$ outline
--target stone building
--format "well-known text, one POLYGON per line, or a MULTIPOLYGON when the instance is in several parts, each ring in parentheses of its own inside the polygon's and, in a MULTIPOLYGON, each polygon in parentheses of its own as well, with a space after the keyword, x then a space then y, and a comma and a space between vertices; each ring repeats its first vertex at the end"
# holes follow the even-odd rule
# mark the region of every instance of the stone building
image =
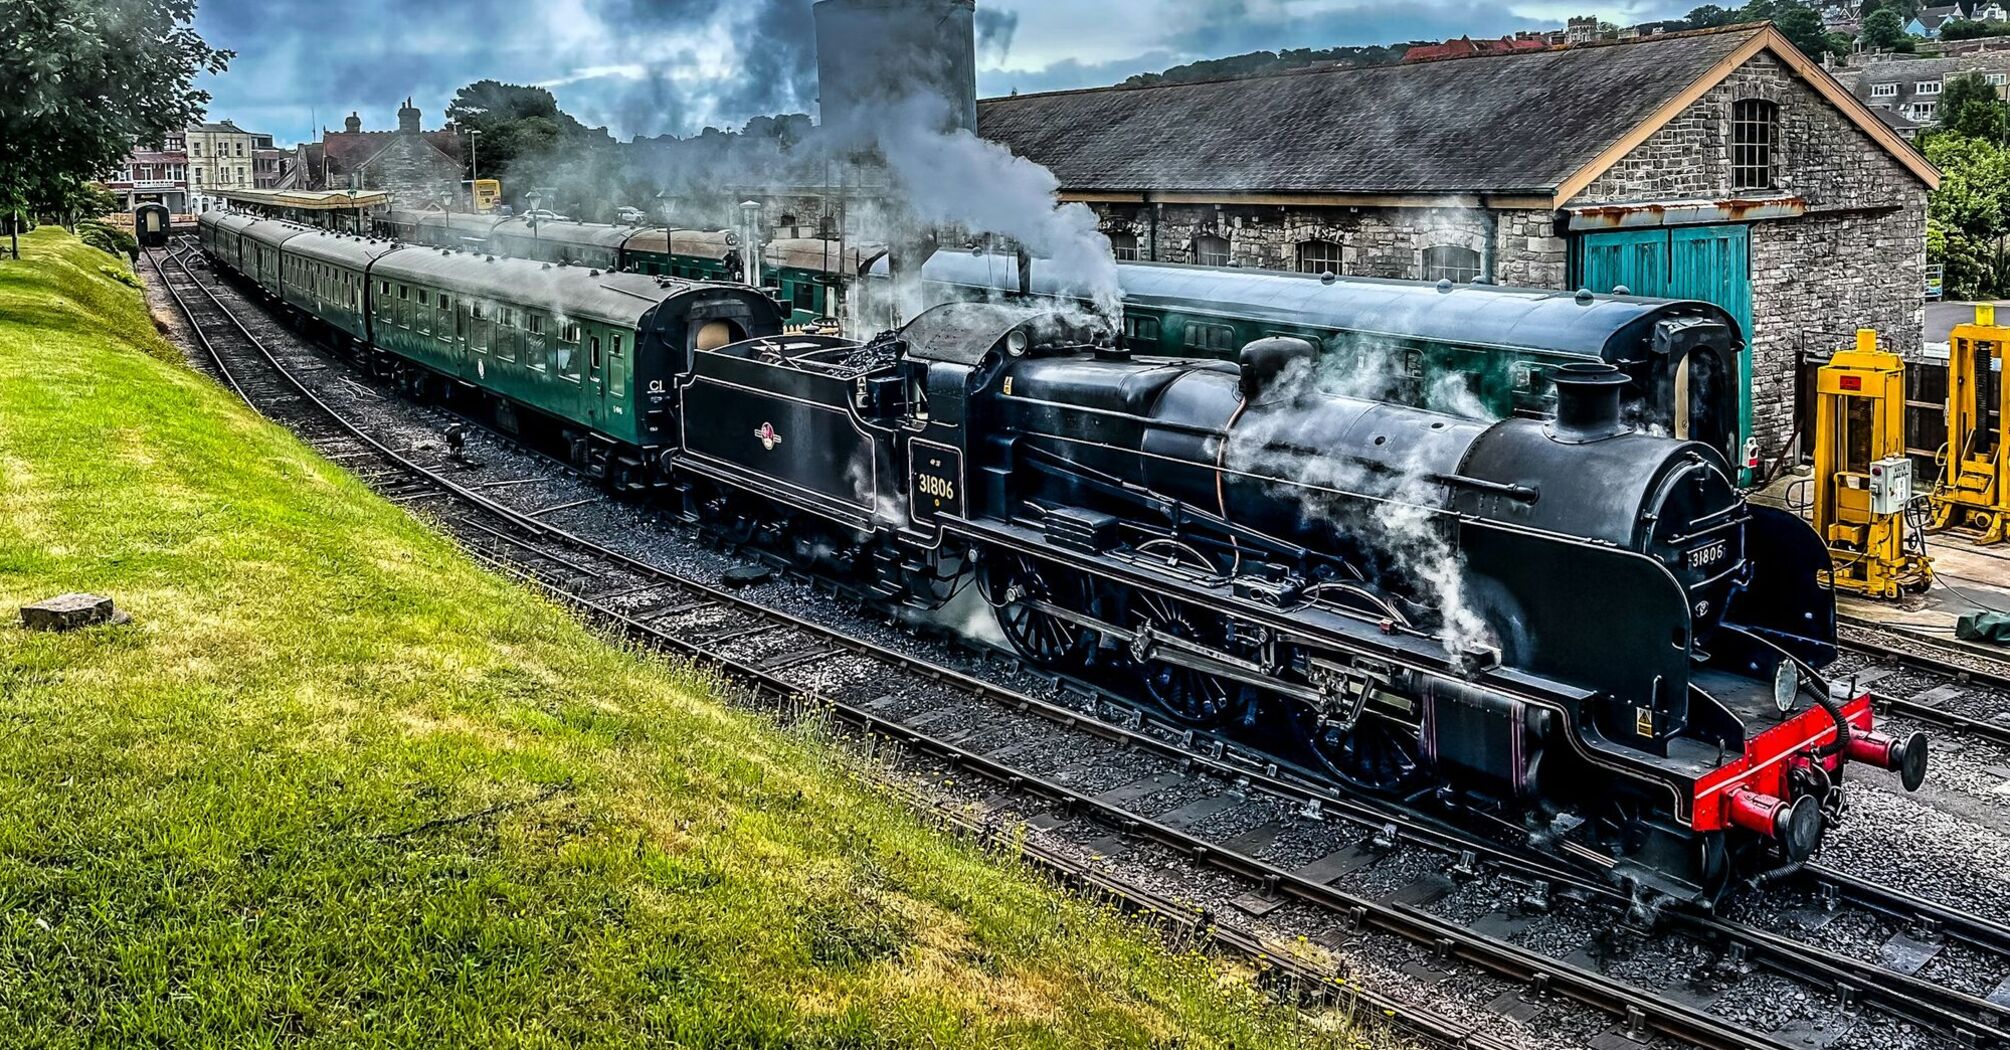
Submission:
POLYGON ((376 190, 392 192, 401 207, 451 201, 458 198, 465 168, 460 137, 454 130, 423 131, 422 114, 408 98, 400 111, 397 131, 363 131, 360 115, 352 112, 340 132, 323 131, 321 141, 301 144, 296 149, 290 169, 278 181, 275 188, 287 190, 376 190))
POLYGON ((1804 358, 1842 347, 1857 327, 1873 327, 1896 349, 1918 349, 1923 321, 1926 198, 1940 176, 1913 147, 1774 30, 1762 25, 1374 68, 1322 68, 1241 80, 1014 96, 980 103, 980 134, 1056 172, 1065 198, 1093 206, 1120 257, 1392 278, 1463 281, 1705 299, 1724 306, 1745 324, 1751 350, 1743 393, 1753 432, 1769 457, 1797 434, 1804 358))

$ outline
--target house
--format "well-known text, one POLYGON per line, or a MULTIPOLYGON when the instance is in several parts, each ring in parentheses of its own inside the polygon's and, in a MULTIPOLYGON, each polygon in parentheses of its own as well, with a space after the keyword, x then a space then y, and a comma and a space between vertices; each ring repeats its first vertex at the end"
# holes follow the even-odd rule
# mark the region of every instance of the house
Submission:
POLYGON ((1946 5, 1946 6, 1922 8, 1914 18, 1907 23, 1905 30, 1911 36, 1929 39, 1937 39, 1940 29, 1946 22, 1962 18, 1961 9, 1958 5, 1946 5))
POLYGON ((1902 117, 1916 127, 1935 125, 1941 117, 1939 100, 1947 81, 1967 73, 1979 74, 1996 87, 1999 96, 2010 97, 2010 51, 1992 50, 1938 58, 1885 58, 1839 74, 1839 79, 1859 100, 1902 117))
POLYGON ((392 192, 400 205, 410 206, 454 200, 459 194, 465 168, 460 137, 454 130, 423 131, 421 114, 408 97, 400 111, 397 131, 363 131, 360 115, 354 112, 345 120, 343 132, 323 131, 321 141, 301 144, 295 151, 290 169, 275 183, 275 189, 292 190, 368 189, 392 192))
POLYGON ((1055 172, 1064 198, 1090 205, 1120 257, 1394 278, 1467 281, 1710 299, 1744 323, 1751 351, 1740 391, 1764 454, 1776 454, 1800 432, 1797 406, 1804 352, 1822 352, 1859 327, 1875 328, 1892 347, 1918 348, 1923 324, 1926 202, 1940 175, 1897 131, 1768 25, 1751 25, 1536 50, 1361 68, 1321 68, 1247 79, 1022 95, 980 102, 979 134, 1055 172))
POLYGON ((1538 50, 1550 45, 1544 40, 1517 35, 1477 41, 1465 36, 1439 44, 1413 46, 1406 51, 1402 58, 1404 63, 1483 54, 1497 54, 1528 50, 1538 50))

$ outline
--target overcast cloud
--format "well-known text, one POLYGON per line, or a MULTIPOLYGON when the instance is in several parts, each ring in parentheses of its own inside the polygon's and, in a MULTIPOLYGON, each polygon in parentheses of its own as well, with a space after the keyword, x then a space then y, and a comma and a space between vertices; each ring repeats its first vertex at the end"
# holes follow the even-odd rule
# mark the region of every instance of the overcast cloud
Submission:
MULTIPOLYGON (((322 0, 202 0, 196 23, 212 43, 239 52, 230 72, 205 84, 215 97, 210 114, 292 143, 359 110, 368 129, 394 128, 396 108, 409 94, 436 128, 456 88, 482 78, 547 85, 565 108, 590 125, 608 125, 619 138, 734 126, 765 112, 815 112, 814 54, 808 0, 379 0, 352 0, 334 7, 322 0)), ((1682 3, 1610 0, 1579 4, 1555 0, 1095 0, 980 0, 980 91, 988 95, 1104 85, 1194 59, 1259 50, 1504 34, 1520 28, 1554 28, 1571 13, 1594 13, 1621 23, 1681 14, 1682 3)))

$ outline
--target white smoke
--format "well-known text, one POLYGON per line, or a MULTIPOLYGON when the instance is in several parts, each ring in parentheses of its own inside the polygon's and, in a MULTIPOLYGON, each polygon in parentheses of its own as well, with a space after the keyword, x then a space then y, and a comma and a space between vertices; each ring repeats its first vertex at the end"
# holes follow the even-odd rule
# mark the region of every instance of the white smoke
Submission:
MULTIPOLYGON (((1433 480, 1426 447, 1390 449, 1375 462, 1342 454, 1322 453, 1331 436, 1317 433, 1313 407, 1325 399, 1353 398, 1387 380, 1389 370, 1370 367, 1373 359, 1347 353, 1294 364, 1274 381, 1263 399, 1271 408, 1247 413, 1231 436, 1227 461, 1232 469, 1277 480, 1268 489, 1273 496, 1297 500, 1308 518, 1326 522, 1373 553, 1374 562, 1358 566, 1380 592, 1422 604, 1436 620, 1435 630, 1447 654, 1461 659, 1480 648, 1498 648, 1498 635, 1473 603, 1464 562, 1451 540, 1452 519, 1442 510, 1444 482, 1433 480)), ((1436 394, 1437 398, 1464 411, 1449 414, 1480 422, 1492 417, 1461 382, 1436 394)))
POLYGON ((1059 294, 1088 301, 1107 327, 1121 316, 1121 295, 1113 252, 1093 210, 1082 204, 1059 202, 1060 181, 1049 171, 963 129, 946 130, 949 102, 935 95, 918 93, 876 110, 869 126, 826 129, 847 145, 874 147, 887 163, 899 201, 915 224, 1010 240, 1042 260, 1042 269, 1059 282, 1059 294))

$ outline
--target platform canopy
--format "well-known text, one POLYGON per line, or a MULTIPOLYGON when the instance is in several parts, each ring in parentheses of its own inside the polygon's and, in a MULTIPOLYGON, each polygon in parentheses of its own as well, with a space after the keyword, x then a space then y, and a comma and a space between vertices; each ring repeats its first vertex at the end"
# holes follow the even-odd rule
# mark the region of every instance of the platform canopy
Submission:
POLYGON ((243 190, 224 190, 217 195, 235 204, 316 211, 351 210, 389 205, 393 195, 386 191, 243 190))

